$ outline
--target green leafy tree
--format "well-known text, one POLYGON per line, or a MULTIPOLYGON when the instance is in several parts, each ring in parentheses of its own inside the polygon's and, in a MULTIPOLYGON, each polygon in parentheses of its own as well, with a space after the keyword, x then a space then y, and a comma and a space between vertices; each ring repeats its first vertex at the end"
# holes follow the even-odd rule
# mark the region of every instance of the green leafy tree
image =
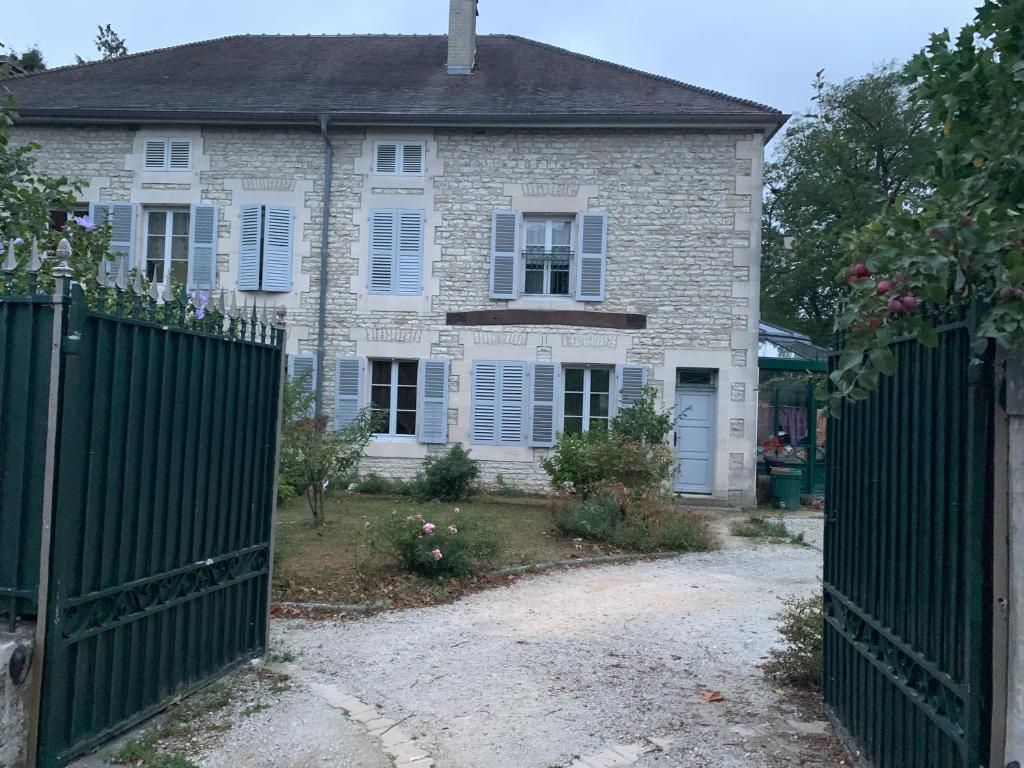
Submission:
POLYGON ((887 202, 900 198, 905 205, 914 205, 927 190, 926 175, 934 156, 935 132, 927 127, 927 104, 910 100, 900 71, 889 65, 862 77, 837 84, 825 82, 819 70, 815 81, 814 110, 793 124, 781 142, 775 162, 766 165, 762 263, 762 315, 765 320, 808 333, 819 344, 827 343, 843 290, 833 278, 846 259, 843 236, 870 221, 887 202))
POLYGON ((324 525, 324 501, 326 493, 331 484, 351 477, 365 454, 366 447, 375 432, 379 417, 369 408, 363 409, 353 423, 337 431, 330 430, 326 417, 310 417, 314 396, 300 378, 286 381, 283 398, 283 418, 279 484, 291 488, 305 496, 311 512, 313 525, 324 525))
POLYGON ((17 65, 23 72, 36 72, 45 70, 47 67, 42 53, 36 45, 19 54, 15 54, 17 65))
POLYGON ((846 242, 850 266, 838 278, 849 285, 845 306, 837 319, 846 336, 845 350, 832 377, 832 404, 845 397, 866 398, 897 365, 889 346, 895 337, 909 332, 930 347, 938 342, 929 308, 960 314, 976 303, 981 306, 975 349, 982 350, 993 340, 1008 350, 1024 343, 1024 36, 1020 22, 1024 15, 1024 0, 989 0, 979 7, 976 18, 953 41, 947 31, 933 35, 929 45, 908 64, 912 100, 922 106, 940 140, 927 181, 928 193, 912 205, 901 195, 846 242))
POLYGON ((96 47, 104 60, 120 58, 128 54, 126 43, 112 28, 110 24, 97 26, 98 32, 95 42, 96 47))

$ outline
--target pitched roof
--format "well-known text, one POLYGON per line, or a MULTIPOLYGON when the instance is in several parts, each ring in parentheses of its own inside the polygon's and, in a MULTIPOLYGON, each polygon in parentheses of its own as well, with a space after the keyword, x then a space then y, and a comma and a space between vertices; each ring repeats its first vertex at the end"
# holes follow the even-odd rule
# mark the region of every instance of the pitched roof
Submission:
POLYGON ((8 78, 2 83, 14 92, 23 122, 111 121, 308 123, 325 114, 341 124, 388 124, 679 124, 757 126, 773 133, 789 116, 766 106, 511 35, 489 35, 477 37, 477 65, 473 75, 453 75, 446 72, 447 38, 443 35, 261 36, 239 35, 8 78))

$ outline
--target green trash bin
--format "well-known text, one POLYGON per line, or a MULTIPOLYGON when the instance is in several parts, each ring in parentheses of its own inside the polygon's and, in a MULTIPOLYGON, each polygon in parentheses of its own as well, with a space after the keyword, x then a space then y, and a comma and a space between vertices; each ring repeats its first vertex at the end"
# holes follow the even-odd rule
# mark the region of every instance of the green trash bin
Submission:
POLYGON ((800 500, 802 477, 802 470, 784 467, 772 467, 770 471, 772 499, 777 508, 787 510, 797 510, 800 506, 800 500))

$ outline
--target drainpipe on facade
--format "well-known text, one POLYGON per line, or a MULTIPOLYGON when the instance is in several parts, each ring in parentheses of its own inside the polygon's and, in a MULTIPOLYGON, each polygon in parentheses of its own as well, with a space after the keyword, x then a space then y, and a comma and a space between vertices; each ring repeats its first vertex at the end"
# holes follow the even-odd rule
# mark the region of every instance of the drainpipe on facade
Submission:
POLYGON ((317 371, 315 393, 315 411, 318 416, 323 412, 323 389, 325 354, 325 340, 328 258, 328 241, 333 163, 333 147, 328 133, 329 119, 327 115, 320 115, 320 131, 325 144, 321 243, 320 252, 320 267, 319 304, 317 342, 317 371))

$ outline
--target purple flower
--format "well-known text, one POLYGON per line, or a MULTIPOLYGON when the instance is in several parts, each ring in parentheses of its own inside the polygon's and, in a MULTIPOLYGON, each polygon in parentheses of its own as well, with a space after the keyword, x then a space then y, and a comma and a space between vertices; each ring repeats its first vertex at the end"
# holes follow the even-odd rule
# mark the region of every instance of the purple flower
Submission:
POLYGON ((209 291, 197 291, 193 297, 193 303, 196 308, 195 317, 200 320, 205 317, 205 310, 208 306, 210 295, 209 291))
POLYGON ((91 230, 95 228, 95 223, 90 215, 86 214, 87 215, 71 217, 73 221, 84 229, 91 230))

